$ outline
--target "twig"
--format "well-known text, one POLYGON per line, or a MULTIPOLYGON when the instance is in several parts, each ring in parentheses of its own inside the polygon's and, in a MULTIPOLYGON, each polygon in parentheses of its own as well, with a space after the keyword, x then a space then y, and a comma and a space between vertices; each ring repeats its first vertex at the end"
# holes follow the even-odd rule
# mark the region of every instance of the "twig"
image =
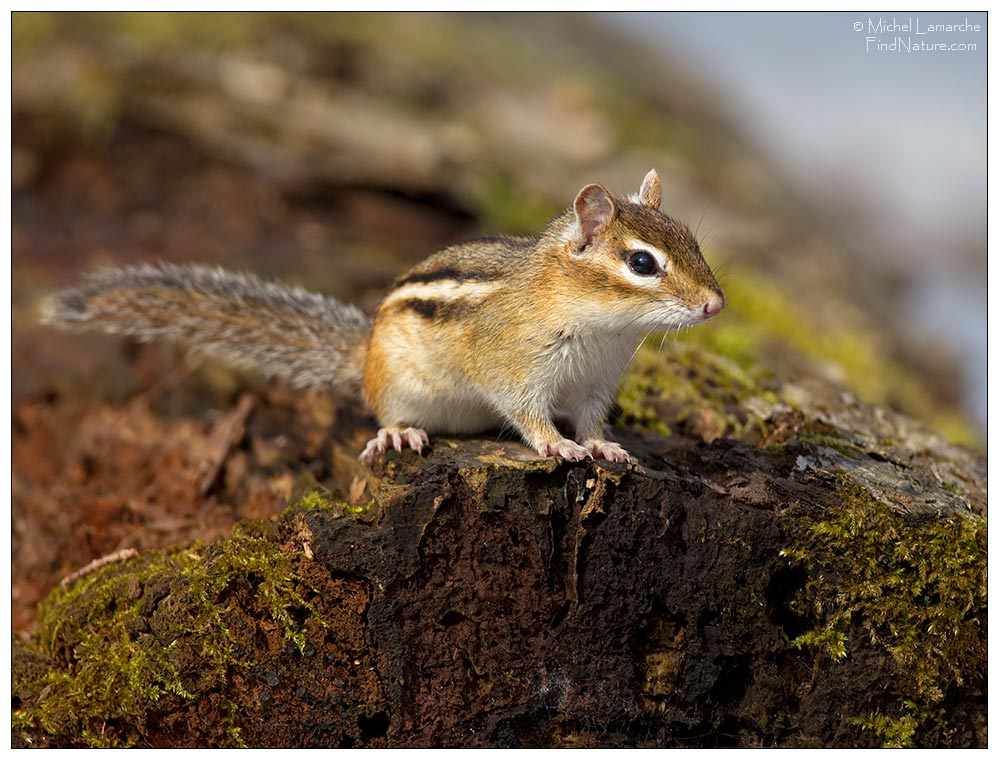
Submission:
POLYGON ((203 496, 207 494, 216 481, 223 465, 230 452, 242 439, 245 432, 246 421, 255 404, 254 397, 250 394, 243 394, 234 410, 218 422, 212 432, 211 448, 213 453, 206 461, 203 473, 199 481, 199 494, 203 496))
POLYGON ((106 565, 127 560, 133 557, 138 556, 138 552, 133 548, 126 548, 96 559, 65 577, 60 582, 60 587, 65 587, 76 580, 89 574, 106 565))

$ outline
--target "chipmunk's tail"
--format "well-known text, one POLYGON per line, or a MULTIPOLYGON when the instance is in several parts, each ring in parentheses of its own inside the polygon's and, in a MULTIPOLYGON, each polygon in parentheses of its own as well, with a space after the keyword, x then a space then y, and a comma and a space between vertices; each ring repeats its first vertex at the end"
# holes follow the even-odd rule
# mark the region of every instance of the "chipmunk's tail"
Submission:
POLYGON ((136 337, 144 341, 158 340, 187 346, 195 351, 273 376, 281 377, 300 388, 332 388, 340 392, 359 395, 371 321, 360 310, 321 295, 217 268, 163 265, 101 270, 87 277, 82 285, 53 295, 43 307, 43 323, 82 329, 92 328, 136 337))

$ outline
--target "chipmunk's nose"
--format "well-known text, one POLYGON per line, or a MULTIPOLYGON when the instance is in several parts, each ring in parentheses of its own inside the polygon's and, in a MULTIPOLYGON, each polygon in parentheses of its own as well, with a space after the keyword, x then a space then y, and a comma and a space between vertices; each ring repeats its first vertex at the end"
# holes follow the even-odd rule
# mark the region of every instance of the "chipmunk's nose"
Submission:
POLYGON ((703 305, 703 311, 705 318, 711 318, 720 312, 724 307, 726 303, 724 295, 720 293, 716 293, 711 295, 703 305))

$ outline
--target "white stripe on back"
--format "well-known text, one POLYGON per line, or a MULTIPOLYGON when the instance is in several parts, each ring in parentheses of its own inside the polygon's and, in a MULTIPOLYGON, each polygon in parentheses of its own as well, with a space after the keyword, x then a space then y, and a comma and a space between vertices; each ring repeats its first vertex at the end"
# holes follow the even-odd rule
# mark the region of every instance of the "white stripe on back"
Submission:
POLYGON ((403 285, 390 293, 386 298, 384 304, 388 305, 403 300, 418 300, 451 301, 461 299, 480 299, 490 294, 500 287, 501 283, 497 282, 486 282, 462 281, 451 279, 444 279, 436 281, 423 283, 410 283, 403 285))

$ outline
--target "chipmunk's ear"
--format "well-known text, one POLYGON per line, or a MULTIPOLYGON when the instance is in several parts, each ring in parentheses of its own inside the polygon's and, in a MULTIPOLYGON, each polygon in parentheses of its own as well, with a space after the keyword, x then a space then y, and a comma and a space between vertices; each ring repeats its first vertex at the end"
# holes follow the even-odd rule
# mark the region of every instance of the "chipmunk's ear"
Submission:
POLYGON ((595 237, 605 230, 617 215, 617 206, 608 191, 602 186, 598 184, 590 184, 580 190, 573 205, 577 222, 581 233, 580 252, 590 245, 595 237))
POLYGON ((644 206, 654 209, 659 209, 661 202, 661 185, 660 180, 656 171, 652 169, 644 177, 639 193, 639 202, 644 206))

